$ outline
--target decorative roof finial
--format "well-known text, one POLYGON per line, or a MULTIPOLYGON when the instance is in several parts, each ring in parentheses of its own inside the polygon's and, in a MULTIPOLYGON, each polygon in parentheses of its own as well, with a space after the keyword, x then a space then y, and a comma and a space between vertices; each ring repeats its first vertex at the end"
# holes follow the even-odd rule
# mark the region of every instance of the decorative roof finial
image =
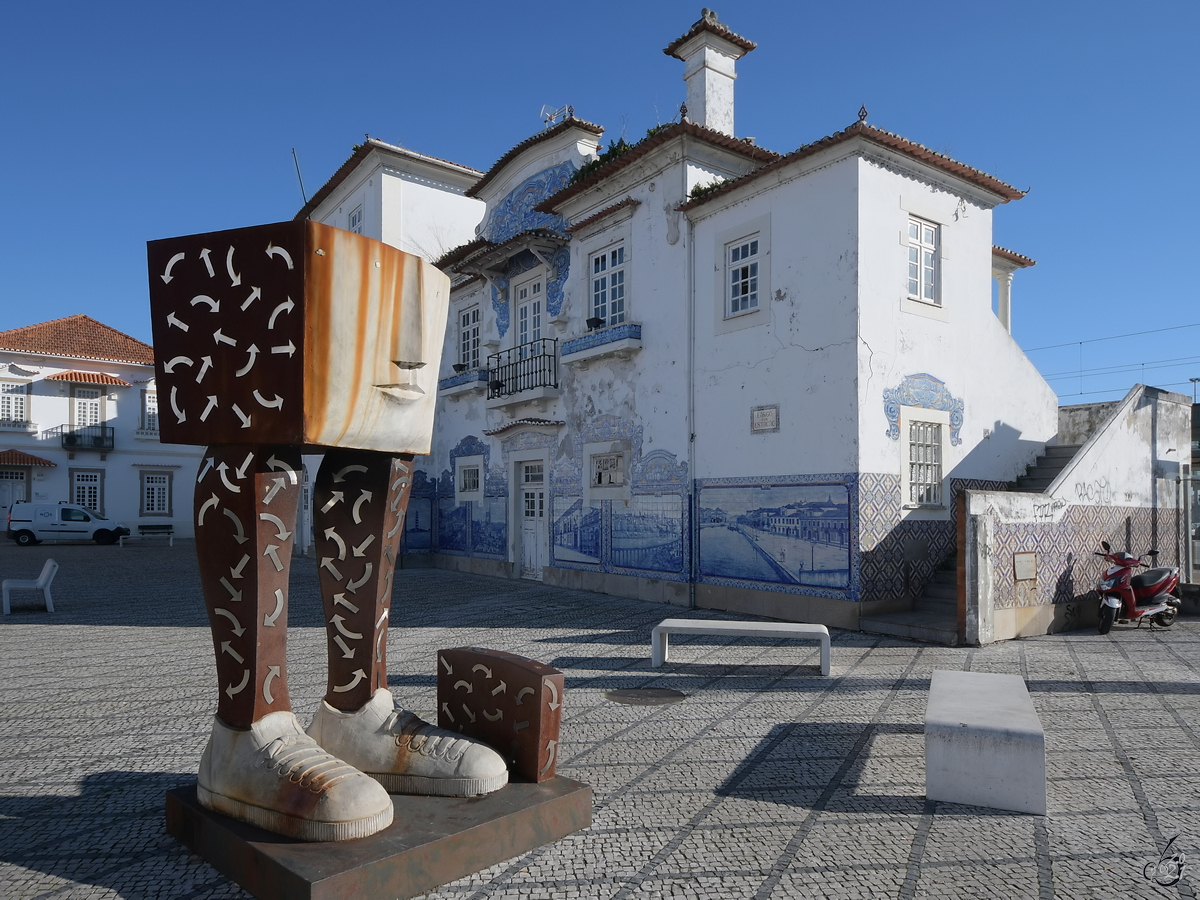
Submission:
POLYGON ((566 118, 574 118, 574 109, 573 105, 568 105, 566 111, 566 118))
POLYGON ((858 121, 865 124, 868 115, 868 111, 864 103, 860 108, 858 115, 858 121))
POLYGON ((706 8, 702 8, 702 19, 709 21, 711 23, 715 23, 718 18, 717 11, 706 8))
POLYGON ((681 103, 679 110, 680 118, 681 123, 687 120, 688 109, 686 103, 681 103))

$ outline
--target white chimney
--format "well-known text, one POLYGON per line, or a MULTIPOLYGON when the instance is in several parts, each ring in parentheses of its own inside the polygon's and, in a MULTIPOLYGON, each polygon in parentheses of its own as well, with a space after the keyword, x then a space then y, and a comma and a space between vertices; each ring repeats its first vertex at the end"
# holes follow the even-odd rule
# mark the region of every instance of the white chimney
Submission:
POLYGON ((755 48, 756 44, 734 33, 725 25, 719 22, 715 10, 703 9, 701 18, 681 37, 664 49, 664 53, 685 62, 684 79, 687 85, 687 117, 690 121, 729 135, 734 136, 734 88, 736 61, 755 48))

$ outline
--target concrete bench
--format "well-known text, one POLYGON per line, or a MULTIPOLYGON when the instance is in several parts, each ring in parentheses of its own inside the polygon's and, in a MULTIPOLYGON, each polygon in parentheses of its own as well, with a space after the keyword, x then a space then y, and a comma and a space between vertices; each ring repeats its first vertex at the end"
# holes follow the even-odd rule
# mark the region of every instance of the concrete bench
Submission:
POLYGON ((52 559, 48 559, 45 563, 38 579, 5 579, 0 586, 0 597, 2 601, 3 615, 10 615, 10 592, 15 589, 38 590, 42 592, 47 612, 54 613, 54 608, 51 591, 51 584, 59 567, 58 563, 52 559))
POLYGON ((1044 815, 1046 811, 1046 773, 1044 732, 1022 677, 1015 675, 933 670, 924 724, 927 799, 1044 815))
POLYGON ((652 666, 659 667, 669 659, 669 634, 689 634, 745 636, 778 638, 819 639, 821 646, 821 675, 828 675, 830 671, 830 638, 827 626, 816 624, 687 619, 665 619, 653 629, 651 638, 652 666))
MULTIPOLYGON (((169 546, 173 547, 173 537, 174 529, 172 524, 138 524, 138 538, 151 537, 167 537, 169 540, 169 546)), ((122 535, 119 540, 120 546, 123 547, 125 540, 131 539, 131 536, 126 535, 122 535)))

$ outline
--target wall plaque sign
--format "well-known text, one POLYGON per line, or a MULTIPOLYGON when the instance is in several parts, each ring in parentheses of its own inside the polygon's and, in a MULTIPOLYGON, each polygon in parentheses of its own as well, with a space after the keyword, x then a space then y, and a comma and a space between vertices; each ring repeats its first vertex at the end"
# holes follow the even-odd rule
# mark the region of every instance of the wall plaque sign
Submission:
POLYGON ((751 408, 751 433, 766 433, 779 431, 779 405, 771 405, 751 408))

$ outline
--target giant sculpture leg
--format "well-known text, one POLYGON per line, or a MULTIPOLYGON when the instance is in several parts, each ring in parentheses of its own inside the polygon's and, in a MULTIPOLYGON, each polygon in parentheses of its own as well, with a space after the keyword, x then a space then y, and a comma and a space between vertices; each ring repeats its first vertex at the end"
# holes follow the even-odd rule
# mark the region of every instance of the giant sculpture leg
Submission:
POLYGON ((248 445, 218 445, 209 448, 195 489, 196 538, 202 585, 212 630, 220 694, 211 737, 202 757, 198 781, 199 800, 206 807, 277 832, 308 840, 338 840, 369 835, 391 823, 392 805, 384 790, 362 773, 328 753, 304 733, 292 712, 287 689, 286 644, 288 579, 299 494, 300 453, 292 448, 248 445))
POLYGON ((340 449, 327 452, 316 479, 314 491, 314 530, 326 621, 329 664, 327 691, 308 732, 328 751, 365 771, 391 792, 470 797, 496 790, 507 784, 507 768, 502 758, 485 744, 435 727, 397 706, 387 687, 386 633, 392 616, 393 575, 411 483, 411 457, 340 449))

